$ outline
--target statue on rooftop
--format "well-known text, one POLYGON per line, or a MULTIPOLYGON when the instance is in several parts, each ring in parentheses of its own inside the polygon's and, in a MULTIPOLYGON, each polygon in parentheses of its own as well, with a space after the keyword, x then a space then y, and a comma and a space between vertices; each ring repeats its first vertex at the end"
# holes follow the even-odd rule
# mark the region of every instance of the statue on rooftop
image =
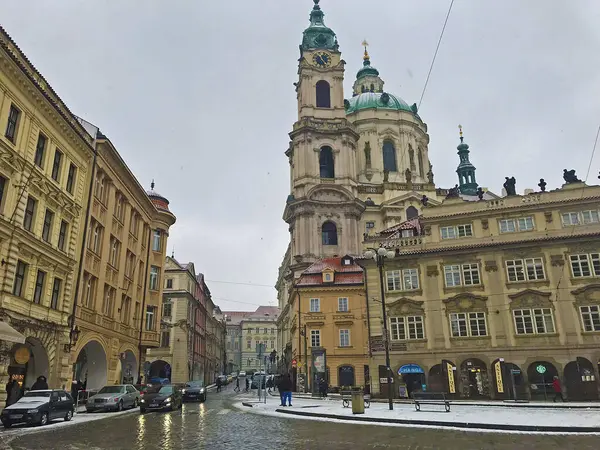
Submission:
POLYGON ((455 198, 460 198, 460 190, 458 184, 456 184, 455 187, 448 190, 448 194, 446 195, 446 199, 455 198))
POLYGON ((567 184, 571 183, 580 182, 582 181, 576 176, 576 172, 575 169, 570 170, 564 169, 563 172, 563 178, 567 184))
POLYGON ((540 187, 541 192, 546 192, 546 188, 547 184, 543 178, 541 178, 539 183, 538 184, 539 188, 540 187))
POLYGON ((479 200, 483 200, 484 194, 484 192, 482 188, 480 187, 478 187, 477 191, 477 195, 479 199, 479 200))
POLYGON ((505 182, 503 185, 506 191, 507 196, 512 196, 516 195, 516 180, 514 176, 512 177, 505 177, 505 182))

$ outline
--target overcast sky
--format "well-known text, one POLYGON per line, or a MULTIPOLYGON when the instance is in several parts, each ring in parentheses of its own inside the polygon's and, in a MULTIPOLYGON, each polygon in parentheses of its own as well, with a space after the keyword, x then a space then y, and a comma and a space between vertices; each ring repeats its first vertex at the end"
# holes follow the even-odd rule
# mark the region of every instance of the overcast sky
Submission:
MULTIPOLYGON (((178 219, 169 236, 169 249, 180 262, 191 261, 210 280, 273 286, 290 235, 281 217, 289 187, 289 166, 284 154, 297 113, 293 83, 297 78, 298 47, 313 4, 311 0, 231 0, 227 1, 165 0, 0 0, 1 23, 74 113, 102 128, 145 188, 154 177, 157 191, 168 198, 178 219)), ((500 193, 504 176, 515 176, 519 193, 545 177, 549 188, 560 187, 563 168, 574 168, 584 179, 600 120, 600 1, 508 0, 500 1, 456 0, 420 112, 432 138, 429 150, 438 186, 449 187, 456 185, 458 125, 462 123, 479 184, 500 193)), ((362 63, 361 41, 368 38, 372 62, 386 82, 385 89, 412 104, 419 100, 450 0, 321 0, 326 22, 336 33, 347 65, 345 92, 349 98, 356 72, 362 63)), ((253 310, 258 304, 276 304, 274 288, 209 282, 216 303, 224 309, 253 310)), ((597 151, 588 183, 596 184, 600 162, 597 151)))

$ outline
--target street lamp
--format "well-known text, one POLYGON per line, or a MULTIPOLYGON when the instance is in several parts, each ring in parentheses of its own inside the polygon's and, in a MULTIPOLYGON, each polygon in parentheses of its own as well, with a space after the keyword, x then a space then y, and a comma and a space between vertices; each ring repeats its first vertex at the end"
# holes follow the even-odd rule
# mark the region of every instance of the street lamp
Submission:
POLYGON ((364 256, 369 259, 373 259, 376 261, 379 272, 382 308, 383 326, 384 331, 383 336, 386 360, 387 380, 388 391, 389 409, 393 410, 393 383, 390 364, 389 341, 387 317, 385 298, 384 279, 384 275, 383 271, 385 259, 390 258, 391 259, 395 257, 395 252, 386 250, 383 246, 375 250, 370 250, 366 251, 364 256))

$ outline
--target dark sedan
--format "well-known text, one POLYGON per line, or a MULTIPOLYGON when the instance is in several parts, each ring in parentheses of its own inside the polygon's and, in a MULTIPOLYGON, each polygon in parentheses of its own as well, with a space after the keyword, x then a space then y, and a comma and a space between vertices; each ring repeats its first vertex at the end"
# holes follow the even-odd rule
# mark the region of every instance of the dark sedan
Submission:
POLYGON ((140 401, 140 411, 142 414, 148 411, 173 410, 182 408, 182 394, 181 390, 178 386, 170 385, 165 385, 158 387, 149 389, 140 401))
POLYGON ((205 387, 203 381, 191 381, 186 383, 184 388, 182 390, 183 398, 183 402, 194 401, 198 401, 202 402, 206 401, 207 396, 205 387))
POLYGON ((0 419, 6 428, 18 423, 45 425, 51 421, 57 419, 62 419, 69 422, 72 419, 74 411, 74 404, 73 400, 69 394, 63 390, 36 390, 26 392, 22 398, 11 406, 5 408, 0 415, 0 419))

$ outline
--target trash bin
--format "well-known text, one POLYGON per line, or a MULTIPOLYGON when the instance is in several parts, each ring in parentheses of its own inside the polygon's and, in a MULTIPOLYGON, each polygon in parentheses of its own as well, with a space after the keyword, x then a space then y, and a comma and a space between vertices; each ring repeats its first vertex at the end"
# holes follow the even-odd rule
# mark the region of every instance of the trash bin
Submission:
POLYGON ((364 403, 363 391, 353 391, 351 395, 352 395, 352 413, 355 414, 364 414, 365 410, 364 403))

